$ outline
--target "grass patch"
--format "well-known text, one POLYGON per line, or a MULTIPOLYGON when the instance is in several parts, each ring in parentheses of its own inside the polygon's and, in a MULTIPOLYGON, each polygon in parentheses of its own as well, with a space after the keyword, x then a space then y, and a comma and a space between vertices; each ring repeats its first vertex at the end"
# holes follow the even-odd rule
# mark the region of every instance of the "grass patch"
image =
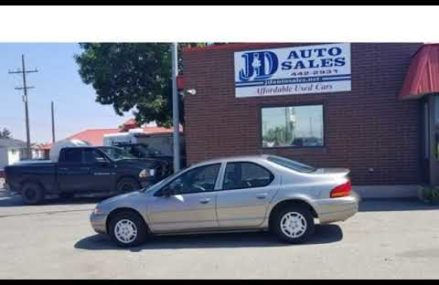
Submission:
POLYGON ((422 189, 421 194, 421 198, 424 202, 433 204, 434 203, 439 203, 439 186, 424 186, 422 189))

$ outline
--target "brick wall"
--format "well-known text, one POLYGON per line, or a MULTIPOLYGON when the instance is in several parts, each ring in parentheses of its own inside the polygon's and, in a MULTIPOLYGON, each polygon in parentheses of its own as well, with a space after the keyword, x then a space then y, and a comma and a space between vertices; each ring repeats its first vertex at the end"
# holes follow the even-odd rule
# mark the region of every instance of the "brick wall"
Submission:
POLYGON ((183 55, 184 64, 185 88, 196 88, 198 94, 185 97, 185 130, 187 159, 190 164, 210 158, 233 155, 268 153, 281 155, 320 167, 346 167, 351 169, 353 183, 359 185, 388 184, 418 184, 421 178, 420 155, 420 109, 418 101, 400 101, 397 97, 405 76, 411 57, 421 45, 416 43, 351 43, 352 92, 292 95, 251 98, 235 98, 233 52, 247 49, 303 45, 292 43, 278 43, 276 44, 260 44, 228 45, 214 48, 186 50, 183 55), (264 105, 295 105, 304 103, 324 104, 324 133, 325 147, 313 149, 262 149, 261 142, 260 108, 264 105), (369 168, 375 169, 370 173, 369 168))

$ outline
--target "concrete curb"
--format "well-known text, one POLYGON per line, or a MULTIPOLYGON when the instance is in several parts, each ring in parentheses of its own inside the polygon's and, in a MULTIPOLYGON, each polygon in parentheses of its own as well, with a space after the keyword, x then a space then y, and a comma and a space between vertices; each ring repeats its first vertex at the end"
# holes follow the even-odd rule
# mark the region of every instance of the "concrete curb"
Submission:
POLYGON ((386 198, 390 199, 395 198, 413 198, 420 199, 420 193, 421 185, 366 185, 357 186, 353 185, 353 190, 360 195, 362 199, 386 198))

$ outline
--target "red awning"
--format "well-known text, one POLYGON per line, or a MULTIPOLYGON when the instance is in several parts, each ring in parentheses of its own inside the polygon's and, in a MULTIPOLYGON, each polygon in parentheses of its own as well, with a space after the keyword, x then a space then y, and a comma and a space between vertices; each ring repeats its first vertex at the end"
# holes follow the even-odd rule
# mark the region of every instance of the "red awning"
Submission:
POLYGON ((402 88, 399 95, 399 99, 416 99, 430 93, 439 93, 439 44, 424 44, 417 52, 413 58, 410 65, 402 88))

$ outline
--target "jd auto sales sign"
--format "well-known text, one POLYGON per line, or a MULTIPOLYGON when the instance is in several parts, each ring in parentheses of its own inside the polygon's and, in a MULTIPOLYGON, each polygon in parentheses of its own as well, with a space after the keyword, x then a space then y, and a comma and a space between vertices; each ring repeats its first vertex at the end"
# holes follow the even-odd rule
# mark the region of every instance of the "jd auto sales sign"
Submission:
POLYGON ((259 50, 243 51, 234 53, 235 80, 235 97, 267 96, 293 94, 299 94, 333 92, 347 91, 351 91, 351 78, 350 47, 350 43, 339 43, 335 44, 331 44, 259 50))

